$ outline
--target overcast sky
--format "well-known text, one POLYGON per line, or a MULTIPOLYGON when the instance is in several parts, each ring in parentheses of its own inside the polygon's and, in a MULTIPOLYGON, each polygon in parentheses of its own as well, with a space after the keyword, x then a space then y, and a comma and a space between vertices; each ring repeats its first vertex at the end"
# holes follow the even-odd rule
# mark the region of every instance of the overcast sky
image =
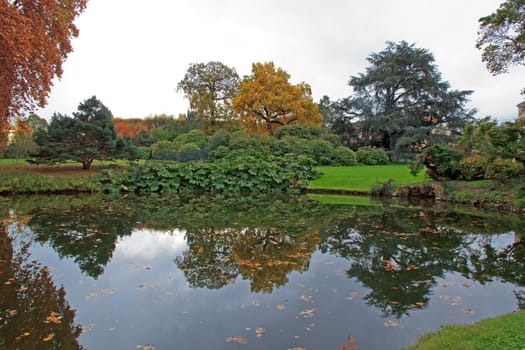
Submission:
POLYGON ((87 8, 76 21, 81 34, 73 42, 74 51, 65 62, 62 79, 55 82, 46 108, 36 112, 48 120, 54 112, 71 114, 81 101, 95 95, 112 111, 115 117, 134 118, 163 113, 177 115, 186 111, 189 105, 181 93, 176 92, 177 83, 182 79, 190 63, 218 61, 236 69, 240 77, 251 74, 251 63, 272 61, 291 75, 292 83, 305 82, 310 84, 316 102, 325 94, 333 100, 348 96, 351 92, 347 83, 350 77, 364 71, 368 64, 366 57, 385 48, 385 41, 406 41, 433 53, 443 79, 450 82, 452 89, 474 90, 469 107, 479 109, 478 117, 490 115, 501 120, 511 120, 517 116, 517 104, 523 100, 519 92, 525 85, 525 71, 524 67, 514 68, 507 74, 492 76, 481 61, 481 52, 475 48, 479 18, 495 11, 502 1, 492 0, 271 0, 89 0, 87 8))

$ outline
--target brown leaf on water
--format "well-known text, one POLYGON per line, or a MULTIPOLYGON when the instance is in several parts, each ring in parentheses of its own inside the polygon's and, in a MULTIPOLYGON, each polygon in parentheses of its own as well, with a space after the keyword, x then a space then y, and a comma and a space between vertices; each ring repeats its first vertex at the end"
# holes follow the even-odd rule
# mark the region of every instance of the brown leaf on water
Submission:
POLYGON ((59 314, 55 312, 51 312, 49 316, 48 316, 44 322, 44 323, 48 323, 59 324, 61 323, 62 316, 59 314))
POLYGON ((228 337, 226 340, 226 342, 231 343, 236 343, 244 345, 248 343, 246 339, 247 338, 245 338, 241 336, 236 336, 232 337, 228 337))
POLYGON ((345 344, 340 345, 337 349, 338 350, 359 350, 361 349, 357 346, 355 338, 352 336, 351 335, 348 339, 348 342, 345 344))
POLYGON ((116 289, 112 288, 102 288, 98 290, 101 292, 101 293, 111 295, 115 293, 116 291, 116 289))
POLYGON ((351 301, 356 297, 358 296, 358 293, 356 292, 352 292, 347 298, 346 296, 346 300, 351 301))
POLYGON ((316 309, 314 308, 312 309, 307 309, 303 311, 299 312, 298 316, 305 318, 310 318, 314 316, 316 311, 316 309))
POLYGON ((256 333, 256 337, 258 338, 262 337, 265 331, 265 329, 263 328, 258 327, 260 328, 256 328, 255 333, 256 333))
POLYGON ((7 309, 9 310, 6 310, 7 315, 12 317, 17 315, 18 311, 17 310, 13 310, 7 309))
POLYGON ((313 302, 313 296, 302 295, 298 298, 301 300, 305 302, 313 302))
POLYGON ((42 339, 42 341, 46 342, 50 341, 54 338, 55 334, 54 333, 50 333, 49 335, 42 339))
POLYGON ((260 307, 261 305, 261 304, 258 300, 254 300, 253 302, 252 300, 252 305, 257 306, 255 307, 260 307))
POLYGON ((277 309, 282 311, 286 309, 286 306, 283 304, 279 304, 275 307, 277 307, 277 309))
POLYGON ((399 327, 399 322, 398 322, 394 320, 388 320, 388 321, 384 323, 385 327, 399 327))
POLYGON ((97 293, 91 292, 93 293, 91 293, 86 296, 85 295, 85 300, 89 300, 97 296, 97 293))
POLYGON ((440 299, 447 301, 449 301, 451 305, 457 305, 461 304, 461 297, 459 296, 439 295, 440 299))

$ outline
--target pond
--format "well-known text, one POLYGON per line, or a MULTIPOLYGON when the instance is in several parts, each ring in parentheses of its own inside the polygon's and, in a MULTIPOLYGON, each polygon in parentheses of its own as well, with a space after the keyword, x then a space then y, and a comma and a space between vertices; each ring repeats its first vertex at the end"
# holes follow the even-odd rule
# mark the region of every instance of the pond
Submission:
POLYGON ((524 222, 521 218, 439 205, 402 206, 395 203, 376 203, 372 206, 321 204, 305 196, 281 198, 168 197, 164 196, 115 198, 87 195, 2 198, 0 207, 0 349, 309 349, 342 349, 342 344, 353 342, 362 350, 388 350, 411 344, 419 336, 449 323, 470 323, 525 307, 525 267, 524 222))

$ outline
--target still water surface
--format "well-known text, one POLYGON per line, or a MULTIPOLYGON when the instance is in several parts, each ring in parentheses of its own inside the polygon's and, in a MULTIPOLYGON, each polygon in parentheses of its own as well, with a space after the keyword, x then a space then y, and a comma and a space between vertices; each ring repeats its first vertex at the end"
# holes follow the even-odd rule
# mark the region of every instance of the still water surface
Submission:
POLYGON ((94 196, 72 196, 13 198, 0 203, 0 282, 3 286, 0 295, 0 349, 335 349, 353 337, 361 350, 394 349, 410 344, 420 335, 449 323, 467 323, 513 311, 524 305, 525 283, 525 247, 521 240, 524 224, 521 218, 442 207, 404 207, 380 203, 374 207, 321 205, 304 197, 272 199, 177 198, 171 197, 110 199, 94 196))

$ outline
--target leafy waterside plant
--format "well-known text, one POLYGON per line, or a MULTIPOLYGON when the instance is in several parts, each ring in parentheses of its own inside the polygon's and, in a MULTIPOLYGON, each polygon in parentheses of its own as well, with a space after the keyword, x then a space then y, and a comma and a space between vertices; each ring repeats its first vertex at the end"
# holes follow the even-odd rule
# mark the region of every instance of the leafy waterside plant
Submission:
POLYGON ((305 190, 309 180, 315 179, 319 175, 319 171, 315 167, 314 161, 307 157, 289 154, 282 157, 249 155, 244 153, 237 153, 225 158, 210 162, 195 162, 184 163, 157 161, 141 165, 124 172, 105 171, 98 178, 102 191, 109 193, 121 193, 125 192, 146 193, 179 193, 183 194, 204 193, 297 193, 305 190))

